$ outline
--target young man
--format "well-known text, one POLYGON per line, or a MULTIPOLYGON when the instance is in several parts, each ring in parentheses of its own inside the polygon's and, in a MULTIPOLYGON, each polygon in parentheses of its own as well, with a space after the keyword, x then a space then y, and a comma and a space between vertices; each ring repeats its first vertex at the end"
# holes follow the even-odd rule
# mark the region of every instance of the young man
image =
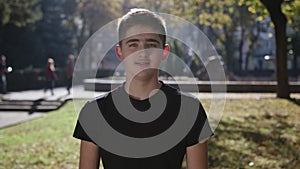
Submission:
MULTIPOLYGON (((171 87, 158 80, 158 65, 168 56, 170 48, 166 43, 166 31, 165 24, 162 18, 156 14, 148 10, 142 9, 133 9, 121 18, 118 27, 119 39, 119 43, 116 47, 116 52, 119 59, 125 63, 126 80, 123 85, 106 94, 87 103, 81 111, 74 133, 74 137, 81 139, 80 156, 80 169, 94 169, 99 168, 99 161, 101 157, 105 169, 180 169, 185 155, 188 169, 201 169, 208 168, 207 139, 213 134, 208 125, 206 115, 198 99, 194 98, 171 87), (102 136, 103 129, 100 124, 93 122, 88 122, 94 120, 96 116, 94 112, 100 112, 108 124, 118 132, 131 138, 144 139, 157 136, 172 129, 173 124, 177 121, 182 112, 186 117, 189 114, 188 109, 182 109, 182 107, 188 107, 193 111, 193 106, 197 108, 194 122, 181 140, 169 149, 153 155, 139 157, 138 155, 134 157, 124 156, 114 152, 110 152, 107 147, 102 146, 101 140, 105 140, 108 138, 102 136), (143 121, 129 119, 125 117, 124 113, 138 116, 143 115, 147 116, 147 113, 152 113, 155 108, 161 107, 164 103, 162 112, 158 117, 152 120, 146 119, 143 121), (131 102, 125 102, 127 97, 131 102), (208 130, 203 134, 202 129, 208 130), (162 93, 165 97, 160 97, 162 93)), ((110 141, 120 143, 120 153, 126 144, 116 140, 110 141)), ((152 149, 162 146, 162 142, 156 142, 157 147, 150 147, 152 149)), ((139 151, 139 148, 133 149, 131 151, 139 151)), ((182 128, 187 125, 183 123, 182 128)), ((137 152, 141 154, 148 152, 137 152)), ((170 138, 170 145, 173 140, 170 138)))

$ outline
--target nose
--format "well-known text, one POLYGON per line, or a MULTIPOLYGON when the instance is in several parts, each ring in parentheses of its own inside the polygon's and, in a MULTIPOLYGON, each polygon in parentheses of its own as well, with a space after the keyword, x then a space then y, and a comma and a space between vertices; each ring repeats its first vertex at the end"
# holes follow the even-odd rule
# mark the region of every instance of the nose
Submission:
POLYGON ((148 49, 143 45, 142 45, 138 52, 139 57, 146 58, 147 58, 149 54, 148 50, 150 49, 148 49))

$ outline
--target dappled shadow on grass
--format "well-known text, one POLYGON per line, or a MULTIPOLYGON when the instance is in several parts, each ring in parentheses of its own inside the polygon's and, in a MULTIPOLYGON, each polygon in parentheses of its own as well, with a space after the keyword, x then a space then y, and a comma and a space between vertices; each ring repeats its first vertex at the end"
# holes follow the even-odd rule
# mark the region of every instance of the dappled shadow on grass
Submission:
POLYGON ((300 106, 300 99, 292 98, 290 99, 289 100, 289 101, 299 106, 300 106))
POLYGON ((300 152, 299 125, 289 122, 290 118, 286 115, 278 114, 266 113, 259 116, 250 115, 239 117, 227 117, 223 118, 219 126, 215 132, 215 136, 211 140, 209 144, 209 160, 210 168, 286 168, 300 168, 300 161, 299 163, 300 152))
POLYGON ((209 143, 209 153, 210 151, 209 159, 209 163, 211 167, 226 167, 231 168, 235 166, 244 166, 247 161, 249 161, 245 159, 250 159, 250 156, 245 153, 242 151, 237 150, 233 149, 232 148, 231 146, 227 146, 219 145, 213 141, 209 143))

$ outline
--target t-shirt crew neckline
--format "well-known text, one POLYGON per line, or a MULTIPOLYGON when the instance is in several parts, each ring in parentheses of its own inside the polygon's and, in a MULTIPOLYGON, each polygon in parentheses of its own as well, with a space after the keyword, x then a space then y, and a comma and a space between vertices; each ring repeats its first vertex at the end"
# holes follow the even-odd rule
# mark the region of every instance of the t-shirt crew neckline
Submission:
POLYGON ((164 91, 163 90, 165 86, 164 82, 159 80, 159 81, 161 84, 160 88, 156 89, 158 90, 159 90, 159 91, 154 93, 154 94, 147 98, 143 99, 139 100, 141 99, 137 99, 130 95, 129 95, 125 89, 125 84, 126 82, 123 83, 121 87, 123 94, 124 94, 129 97, 131 101, 140 102, 146 102, 153 98, 157 96, 159 92, 160 91, 164 91))

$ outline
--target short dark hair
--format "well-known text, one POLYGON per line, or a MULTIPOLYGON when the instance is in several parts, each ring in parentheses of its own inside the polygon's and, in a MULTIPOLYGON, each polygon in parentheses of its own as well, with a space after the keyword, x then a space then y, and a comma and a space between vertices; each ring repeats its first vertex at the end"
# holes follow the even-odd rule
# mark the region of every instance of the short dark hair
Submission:
POLYGON ((163 43, 163 47, 166 43, 166 26, 165 22, 163 18, 157 14, 149 10, 140 8, 133 8, 119 20, 118 27, 117 27, 119 38, 119 44, 120 46, 122 41, 126 36, 126 34, 129 28, 136 25, 145 25, 150 27, 154 29, 159 35, 163 43))

